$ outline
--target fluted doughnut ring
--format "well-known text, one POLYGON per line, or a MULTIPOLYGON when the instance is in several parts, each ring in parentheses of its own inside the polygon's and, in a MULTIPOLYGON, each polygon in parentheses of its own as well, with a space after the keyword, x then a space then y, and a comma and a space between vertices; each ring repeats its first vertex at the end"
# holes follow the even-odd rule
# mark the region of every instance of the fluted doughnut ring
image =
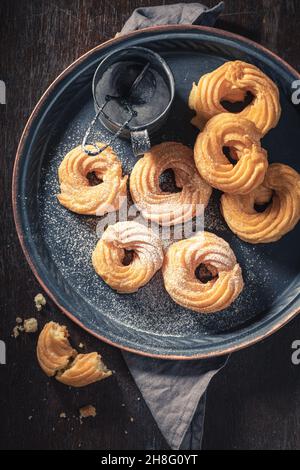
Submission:
POLYGON ((221 200, 221 207, 223 215, 230 229, 241 239, 252 244, 273 242, 278 240, 284 235, 293 229, 300 219, 300 177, 299 173, 287 165, 278 163, 274 163, 269 166, 264 183, 252 193, 243 196, 239 196, 227 194, 222 195, 221 200), (263 212, 257 212, 255 205, 260 205, 271 202, 263 212))
MULTIPOLYGON (((110 146, 97 156, 88 156, 79 145, 70 151, 65 157, 60 165, 58 172, 60 187, 60 194, 57 196, 60 203, 68 209, 79 214, 96 215, 101 216, 108 212, 113 212, 119 208, 126 194, 126 190, 127 176, 122 177, 122 164, 110 146), (93 173, 102 183, 91 186, 87 176, 93 173)), ((104 143, 96 143, 99 148, 103 147, 104 143)))
POLYGON ((111 287, 121 293, 131 293, 136 291, 150 281, 154 274, 161 268, 163 260, 163 251, 162 244, 158 236, 151 230, 147 227, 139 223, 131 221, 117 223, 108 227, 97 244, 92 256, 92 262, 95 270, 100 277, 111 287), (129 265, 124 265, 125 250, 133 251, 133 258, 129 265))
POLYGON ((171 245, 167 251, 164 261, 163 268, 163 276, 166 289, 175 302, 184 307, 200 313, 211 313, 219 311, 229 307, 234 300, 238 297, 244 286, 241 269, 232 250, 226 241, 210 232, 199 232, 189 239, 179 241, 171 245), (202 264, 213 274, 215 278, 206 283, 201 282, 196 276, 195 272, 197 267, 202 264))
POLYGON ((239 116, 232 114, 219 114, 211 119, 206 125, 204 129, 197 137, 194 149, 194 157, 197 168, 201 175, 211 186, 225 192, 233 194, 245 194, 252 191, 263 182, 268 165, 267 152, 261 147, 260 140, 260 133, 252 122, 239 116), (230 162, 224 153, 224 147, 228 147, 232 158, 236 161, 236 165, 230 162))
POLYGON ((240 61, 227 62, 215 70, 201 77, 197 86, 194 82, 189 98, 189 107, 196 111, 196 115, 192 122, 201 129, 209 119, 216 115, 227 111, 222 104, 222 101, 228 100, 233 102, 242 100, 247 92, 251 92, 253 96, 252 102, 241 111, 238 115, 252 121, 263 135, 276 126, 279 120, 281 113, 281 109, 278 88, 275 83, 258 68, 252 64, 240 61))
POLYGON ((134 202, 144 217, 162 225, 167 226, 173 225, 187 221, 200 214, 207 205, 212 191, 211 187, 203 180, 196 169, 193 157, 193 151, 188 147, 176 142, 166 142, 155 146, 140 159, 135 165, 130 177, 130 191, 134 202), (172 169, 174 173, 176 186, 182 190, 176 193, 168 192, 163 192, 160 187, 160 177, 165 170, 172 169))

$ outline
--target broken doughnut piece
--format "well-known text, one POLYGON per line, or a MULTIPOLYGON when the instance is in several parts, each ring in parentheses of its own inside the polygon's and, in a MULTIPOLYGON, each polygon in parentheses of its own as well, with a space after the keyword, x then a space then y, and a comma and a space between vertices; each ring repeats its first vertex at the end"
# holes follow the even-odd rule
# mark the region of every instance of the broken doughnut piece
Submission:
POLYGON ((77 351, 71 347, 68 338, 69 335, 66 327, 51 321, 45 325, 39 336, 37 347, 37 355, 38 361, 42 369, 49 377, 54 376, 60 371, 66 369, 68 366, 70 361, 77 355, 77 351))
POLYGON ((111 371, 107 369, 101 359, 101 356, 96 352, 85 354, 80 354, 71 346, 68 338, 69 334, 66 327, 54 322, 50 322, 45 325, 39 337, 37 347, 37 355, 38 361, 43 371, 50 377, 54 376, 59 381, 67 385, 75 387, 82 387, 103 379, 111 375, 111 371))
POLYGON ((85 354, 78 354, 74 360, 67 369, 62 372, 58 372, 56 379, 60 382, 70 386, 77 387, 82 387, 101 380, 111 375, 111 371, 107 369, 102 360, 100 355, 96 352, 85 354))

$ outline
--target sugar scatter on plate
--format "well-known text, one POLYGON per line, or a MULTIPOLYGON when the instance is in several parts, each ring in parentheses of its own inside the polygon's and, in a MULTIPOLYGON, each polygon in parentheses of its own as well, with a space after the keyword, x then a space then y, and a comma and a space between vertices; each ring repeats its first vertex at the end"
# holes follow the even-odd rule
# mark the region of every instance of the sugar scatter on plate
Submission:
MULTIPOLYGON (((67 210, 59 204, 56 196, 59 191, 57 173, 60 162, 71 149, 80 144, 85 131, 94 114, 92 99, 78 111, 60 137, 59 142, 53 145, 45 157, 42 168, 39 193, 39 213, 41 234, 48 248, 54 268, 72 292, 81 298, 84 308, 74 309, 73 314, 88 327, 97 331, 97 322, 102 315, 117 324, 129 327, 134 331, 140 331, 163 337, 175 336, 200 338, 209 334, 222 333, 237 328, 263 312, 271 303, 276 293, 274 289, 281 270, 274 269, 272 257, 260 248, 246 244, 235 237, 228 229, 219 212, 218 196, 214 194, 205 214, 205 229, 225 238, 231 245, 242 268, 245 281, 245 289, 235 303, 227 310, 211 315, 203 315, 195 313, 177 305, 166 292, 163 284, 161 272, 157 273, 150 282, 136 293, 128 295, 117 294, 99 278, 94 271, 91 262, 91 255, 98 239, 96 230, 98 222, 104 218, 77 215, 67 210)), ((122 162, 124 174, 129 174, 136 161, 131 150, 130 143, 120 139, 112 146, 122 162)), ((99 126, 92 133, 89 141, 105 141, 110 137, 110 133, 99 126)), ((168 134, 164 135, 164 140, 168 140, 168 134)), ((168 240, 164 240, 164 245, 168 246, 168 240)))

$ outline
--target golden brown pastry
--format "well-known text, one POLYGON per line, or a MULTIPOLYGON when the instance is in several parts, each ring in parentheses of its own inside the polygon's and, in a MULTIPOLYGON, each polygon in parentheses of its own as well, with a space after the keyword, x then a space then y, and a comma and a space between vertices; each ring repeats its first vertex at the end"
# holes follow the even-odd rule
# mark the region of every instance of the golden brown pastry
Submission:
POLYGON ((167 226, 173 225, 184 222, 200 214, 207 205, 211 194, 211 188, 201 177, 198 173, 194 163, 192 150, 180 143, 172 142, 166 142, 155 146, 140 159, 135 165, 130 177, 130 190, 133 201, 141 211, 144 217, 162 225, 167 226), (160 189, 160 175, 167 169, 173 169, 177 187, 182 189, 178 193, 164 192, 160 189))
POLYGON ((242 100, 247 92, 251 92, 253 96, 253 101, 241 111, 238 115, 252 121, 263 135, 276 126, 279 120, 281 113, 278 88, 274 82, 255 66, 241 61, 227 62, 215 70, 201 77, 197 86, 194 82, 189 98, 189 107, 196 111, 196 115, 192 122, 198 127, 202 128, 208 120, 214 116, 227 111, 222 104, 222 101, 229 101, 233 102, 242 100))
POLYGON ((219 114, 211 119, 206 125, 203 131, 198 135, 194 149, 194 156, 196 165, 201 175, 211 186, 227 193, 236 194, 246 194, 252 191, 263 182, 268 165, 267 152, 261 147, 260 140, 260 133, 252 122, 237 115, 231 114, 219 114), (237 161, 234 164, 230 162, 224 153, 224 147, 229 148, 232 159, 237 161))
POLYGON ((71 347, 68 339, 69 335, 66 327, 51 321, 45 325, 39 336, 37 346, 37 356, 40 366, 48 376, 55 376, 58 371, 67 367, 71 359, 77 355, 77 351, 71 347))
POLYGON ((158 236, 152 231, 143 225, 133 221, 127 221, 117 223, 108 227, 97 244, 92 256, 92 262, 95 270, 109 286, 121 293, 131 293, 136 291, 147 283, 160 268, 163 261, 163 251, 161 242, 158 236), (124 265, 125 250, 133 252, 133 257, 129 265, 124 265))
POLYGON ((293 169, 285 164, 275 163, 269 166, 264 183, 254 191, 249 194, 242 196, 224 194, 221 199, 221 207, 223 215, 230 229, 240 238, 245 241, 253 244, 274 242, 293 229, 298 222, 300 217, 300 175, 293 169), (271 202, 263 212, 257 212, 254 205, 261 205, 271 202))
POLYGON ((43 371, 49 376, 54 376, 59 381, 67 385, 77 387, 82 387, 103 379, 111 375, 111 371, 108 370, 102 361, 100 355, 96 352, 85 354, 78 354, 76 350, 71 347, 68 339, 69 335, 66 327, 54 322, 49 322, 44 327, 39 337, 37 347, 37 355, 38 361, 43 371))
MULTIPOLYGON (((97 156, 88 156, 79 145, 69 152, 65 157, 60 166, 58 171, 60 186, 60 194, 57 196, 60 203, 68 209, 79 214, 96 215, 100 216, 106 213, 115 211, 120 207, 126 195, 127 176, 122 177, 122 165, 110 146, 97 156), (99 184, 91 185, 88 176, 92 175, 98 179, 99 184)), ((103 147, 104 143, 96 143, 99 148, 103 147)))
POLYGON ((189 239, 179 241, 170 246, 165 257, 163 267, 163 277, 166 290, 175 302, 184 307, 200 313, 211 313, 223 310, 230 306, 233 301, 238 297, 244 286, 241 269, 232 250, 227 242, 221 238, 209 232, 198 232, 196 235, 189 239), (211 273, 213 278, 206 283, 200 281, 196 276, 195 271, 200 265, 211 273))
POLYGON ((71 363, 70 367, 60 373, 57 374, 56 379, 60 382, 73 387, 83 387, 108 377, 113 373, 109 370, 108 370, 102 361, 100 356, 97 352, 93 352, 88 354, 78 354, 72 363, 71 363))

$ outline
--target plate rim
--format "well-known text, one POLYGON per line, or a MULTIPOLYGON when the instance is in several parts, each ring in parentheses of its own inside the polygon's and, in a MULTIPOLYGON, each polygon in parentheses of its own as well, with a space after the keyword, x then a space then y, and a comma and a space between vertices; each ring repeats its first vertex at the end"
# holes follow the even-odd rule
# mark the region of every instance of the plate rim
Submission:
POLYGON ((47 98, 57 84, 82 62, 91 55, 113 44, 118 44, 132 37, 138 36, 144 33, 152 33, 188 30, 203 32, 224 36, 253 47, 275 59, 285 68, 296 77, 300 80, 300 73, 293 67, 275 53, 254 41, 238 34, 217 28, 194 25, 165 25, 146 28, 131 32, 125 35, 119 35, 101 43, 80 56, 61 72, 47 88, 38 101, 30 115, 27 121, 19 141, 14 162, 12 178, 12 204, 14 221, 19 241, 28 264, 35 277, 43 289, 49 297, 65 315, 84 330, 100 340, 114 347, 143 356, 161 359, 182 360, 204 359, 221 356, 227 354, 240 350, 255 344, 270 336, 280 329, 295 317, 300 312, 300 308, 293 310, 283 318, 278 320, 271 328, 261 334, 254 337, 250 337, 234 345, 217 350, 193 354, 189 356, 172 354, 159 354, 143 351, 114 342, 89 328, 64 307, 60 303, 56 298, 54 293, 48 288, 39 274, 28 250, 25 242, 18 209, 17 185, 19 180, 19 166, 21 158, 29 132, 34 121, 47 98))

